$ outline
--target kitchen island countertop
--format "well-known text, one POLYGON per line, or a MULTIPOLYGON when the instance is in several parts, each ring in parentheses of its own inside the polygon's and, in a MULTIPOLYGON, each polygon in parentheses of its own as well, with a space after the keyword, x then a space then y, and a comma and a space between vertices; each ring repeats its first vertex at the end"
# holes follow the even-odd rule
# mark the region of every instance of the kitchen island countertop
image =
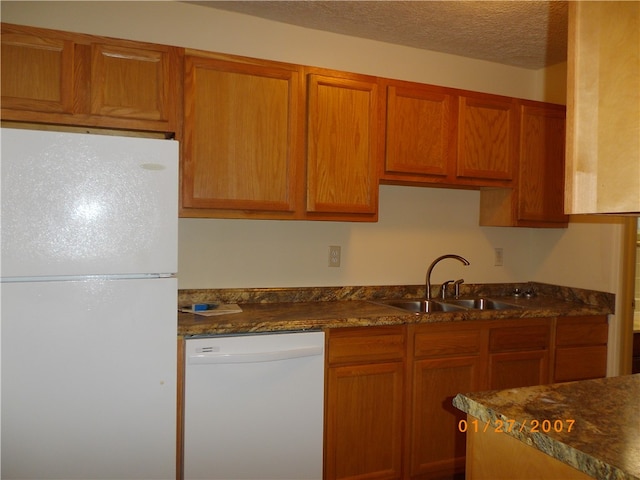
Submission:
POLYGON ((558 384, 467 394, 459 394, 453 399, 454 406, 479 420, 479 431, 488 425, 488 431, 501 430, 497 435, 508 435, 591 477, 601 479, 640 480, 640 375, 623 376, 558 384), (543 425, 546 419, 549 423, 543 425))

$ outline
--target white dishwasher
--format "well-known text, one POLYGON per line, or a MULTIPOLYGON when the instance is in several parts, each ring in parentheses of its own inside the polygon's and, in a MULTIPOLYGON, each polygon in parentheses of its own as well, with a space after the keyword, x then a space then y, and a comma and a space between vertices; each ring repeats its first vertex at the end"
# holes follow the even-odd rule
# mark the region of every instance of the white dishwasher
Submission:
POLYGON ((185 343, 185 392, 184 479, 189 480, 318 480, 322 479, 323 440, 324 368, 324 332, 296 332, 189 338, 185 343))

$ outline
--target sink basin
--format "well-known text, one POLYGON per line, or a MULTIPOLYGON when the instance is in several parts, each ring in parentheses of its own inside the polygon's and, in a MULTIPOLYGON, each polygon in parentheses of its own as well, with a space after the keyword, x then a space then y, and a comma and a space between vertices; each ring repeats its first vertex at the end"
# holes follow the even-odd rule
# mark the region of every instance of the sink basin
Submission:
POLYGON ((421 313, 438 312, 450 312, 463 310, 467 309, 463 306, 455 305, 432 300, 428 300, 398 300, 383 302, 387 305, 403 309, 417 314, 421 313))
POLYGON ((495 310, 518 309, 522 308, 519 306, 487 298, 471 298, 469 299, 456 299, 446 300, 452 304, 470 309, 485 310, 495 310))

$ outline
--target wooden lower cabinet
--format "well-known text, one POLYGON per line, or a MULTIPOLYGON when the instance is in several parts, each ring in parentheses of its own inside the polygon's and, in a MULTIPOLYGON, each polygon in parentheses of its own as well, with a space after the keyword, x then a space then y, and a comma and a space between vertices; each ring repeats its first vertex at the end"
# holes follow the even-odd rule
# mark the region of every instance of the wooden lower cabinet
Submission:
POLYGON ((458 393, 539 385, 557 381, 604 376, 606 371, 607 316, 581 316, 553 318, 526 318, 334 329, 328 330, 325 424, 325 479, 400 479, 404 480, 445 479, 463 479, 465 474, 466 434, 459 431, 459 421, 466 417, 452 405, 452 399, 458 393))
POLYGON ((552 326, 550 319, 522 319, 520 323, 507 326, 496 326, 489 329, 489 368, 488 389, 500 389, 515 388, 550 383, 550 377, 549 365, 550 359, 550 347, 552 326))
POLYGON ((554 382, 574 381, 606 377, 607 357, 608 325, 607 316, 578 316, 576 317, 560 317, 557 321, 555 359, 554 374, 553 378, 554 382))
POLYGON ((490 355, 490 375, 491 381, 489 389, 501 390, 503 389, 524 387, 549 383, 548 379, 549 349, 545 350, 503 353, 490 355))
POLYGON ((407 472, 404 478, 418 479, 437 478, 449 478, 464 472, 465 458, 465 435, 458 430, 458 423, 465 416, 451 404, 452 399, 457 393, 478 391, 482 382, 481 330, 478 325, 470 322, 469 324, 425 325, 411 327, 413 343, 413 358, 411 376, 411 391, 409 395, 408 420, 408 451, 407 472))
POLYGON ((325 422, 325 479, 400 479, 402 474, 402 460, 404 421, 406 330, 404 326, 335 329, 328 332, 325 422))

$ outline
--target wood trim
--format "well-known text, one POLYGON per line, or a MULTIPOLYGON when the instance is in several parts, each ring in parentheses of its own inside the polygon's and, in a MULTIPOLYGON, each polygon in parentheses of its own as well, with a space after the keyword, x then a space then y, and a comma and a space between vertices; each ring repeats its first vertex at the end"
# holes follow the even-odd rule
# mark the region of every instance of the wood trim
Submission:
POLYGON ((184 476, 184 420, 185 368, 185 342, 184 337, 178 335, 177 342, 177 401, 176 424, 176 480, 183 480, 184 476))
POLYGON ((621 285, 616 313, 616 317, 619 317, 618 326, 620 330, 618 336, 619 340, 618 375, 632 374, 633 342, 633 327, 635 296, 637 237, 637 219, 633 217, 623 218, 623 224, 621 266, 621 285))

